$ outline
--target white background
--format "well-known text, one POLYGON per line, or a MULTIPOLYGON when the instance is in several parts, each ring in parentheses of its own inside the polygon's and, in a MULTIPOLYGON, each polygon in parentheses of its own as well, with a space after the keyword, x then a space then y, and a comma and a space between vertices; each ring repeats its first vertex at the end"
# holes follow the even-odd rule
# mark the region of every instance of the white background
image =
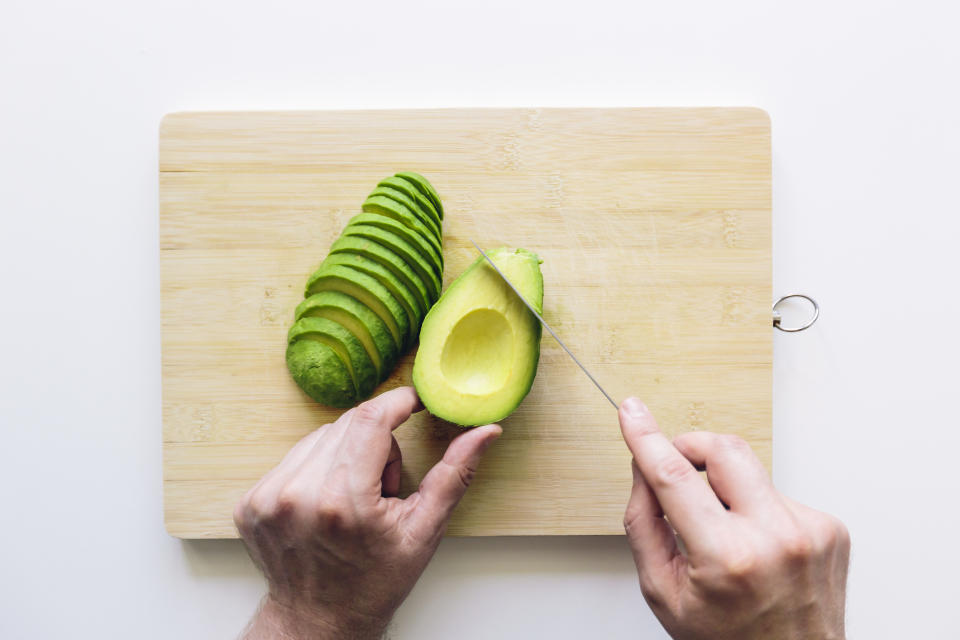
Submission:
MULTIPOLYGON (((157 126, 164 112, 189 109, 549 106, 754 105, 772 116, 774 164, 774 290, 815 294, 824 308, 819 325, 805 334, 775 336, 774 478, 783 492, 845 519, 854 537, 847 620, 850 638, 957 638, 960 523, 956 476, 960 431, 957 409, 958 303, 960 51, 956 3, 580 2, 384 3, 324 2, 64 2, 5 0, 0 4, 0 571, 0 638, 229 638, 240 630, 261 594, 262 584, 237 542, 182 542, 168 537, 161 524, 160 367, 157 211, 157 126)), ((620 538, 447 540, 392 626, 396 638, 661 638, 663 633, 641 599, 625 541, 620 538)))

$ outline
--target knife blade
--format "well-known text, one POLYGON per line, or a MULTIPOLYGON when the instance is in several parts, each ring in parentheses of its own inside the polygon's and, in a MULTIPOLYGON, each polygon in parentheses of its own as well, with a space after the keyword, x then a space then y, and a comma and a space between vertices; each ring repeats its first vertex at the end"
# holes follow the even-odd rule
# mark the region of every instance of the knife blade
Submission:
POLYGON ((589 371, 571 351, 544 319, 541 315, 519 291, 483 250, 472 239, 471 242, 489 264, 506 283, 542 325, 573 360, 615 409, 619 411, 619 406, 613 399, 604 389, 589 371))

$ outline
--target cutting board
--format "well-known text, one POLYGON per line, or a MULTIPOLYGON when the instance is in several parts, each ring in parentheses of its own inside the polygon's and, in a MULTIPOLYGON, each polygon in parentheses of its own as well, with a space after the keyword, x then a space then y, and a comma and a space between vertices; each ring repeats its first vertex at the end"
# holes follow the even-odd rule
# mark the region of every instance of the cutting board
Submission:
MULTIPOLYGON (((485 247, 520 246, 540 254, 545 285, 544 316, 618 402, 632 393, 646 400, 668 434, 700 429, 741 434, 770 465, 772 369, 770 123, 765 112, 750 108, 663 108, 655 109, 481 109, 227 113, 175 113, 164 118, 160 128, 160 253, 162 286, 163 479, 166 528, 183 538, 234 538, 233 503, 300 438, 341 414, 310 401, 291 380, 284 363, 285 337, 307 278, 378 180, 399 170, 416 170, 431 179, 444 201, 445 286, 477 256, 469 238, 485 247)), ((613 409, 545 332, 539 370, 530 395, 503 424, 504 434, 485 456, 475 482, 449 522, 451 535, 619 534, 631 483, 629 460, 613 409)), ((403 453, 402 492, 410 493, 460 429, 422 412, 395 431, 403 453)), ((379 390, 411 383, 412 352, 379 390)))

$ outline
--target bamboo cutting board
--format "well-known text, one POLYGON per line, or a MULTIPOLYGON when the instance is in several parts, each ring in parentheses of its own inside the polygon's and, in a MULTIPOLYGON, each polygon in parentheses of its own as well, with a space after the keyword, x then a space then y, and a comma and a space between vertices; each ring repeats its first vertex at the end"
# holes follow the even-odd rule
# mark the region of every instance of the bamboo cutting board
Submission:
MULTIPOLYGON (((432 181, 444 201, 445 286, 477 256, 468 239, 485 247, 522 246, 543 257, 545 317, 618 401, 633 393, 645 399, 667 433, 704 429, 742 434, 769 467, 772 377, 770 124, 764 111, 746 108, 689 109, 526 109, 237 113, 178 113, 165 117, 160 127, 160 201, 164 486, 165 520, 169 533, 184 538, 235 538, 231 506, 301 437, 340 414, 311 402, 290 379, 284 363, 285 336, 307 277, 378 180, 401 169, 419 171, 432 181)), ((450 522, 452 535, 618 534, 631 483, 628 454, 613 409, 545 332, 539 371, 530 395, 503 424, 504 434, 486 455, 476 480, 450 522)), ((422 413, 395 431, 403 452, 403 492, 410 493, 459 429, 422 413)), ((412 352, 380 390, 411 383, 412 352)))

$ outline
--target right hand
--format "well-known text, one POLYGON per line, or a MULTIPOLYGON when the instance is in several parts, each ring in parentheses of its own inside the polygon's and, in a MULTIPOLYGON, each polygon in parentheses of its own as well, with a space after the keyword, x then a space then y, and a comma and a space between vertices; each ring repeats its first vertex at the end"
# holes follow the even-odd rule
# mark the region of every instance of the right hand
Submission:
POLYGON ((796 503, 775 490, 767 473, 746 442, 738 437, 700 431, 683 434, 670 442, 661 432, 646 405, 632 397, 621 405, 619 416, 624 438, 633 455, 633 488, 623 521, 639 574, 642 592, 650 607, 672 637, 686 640, 843 638, 845 588, 850 546, 848 531, 838 519, 796 503), (705 468, 709 485, 699 477, 696 468, 705 468))

